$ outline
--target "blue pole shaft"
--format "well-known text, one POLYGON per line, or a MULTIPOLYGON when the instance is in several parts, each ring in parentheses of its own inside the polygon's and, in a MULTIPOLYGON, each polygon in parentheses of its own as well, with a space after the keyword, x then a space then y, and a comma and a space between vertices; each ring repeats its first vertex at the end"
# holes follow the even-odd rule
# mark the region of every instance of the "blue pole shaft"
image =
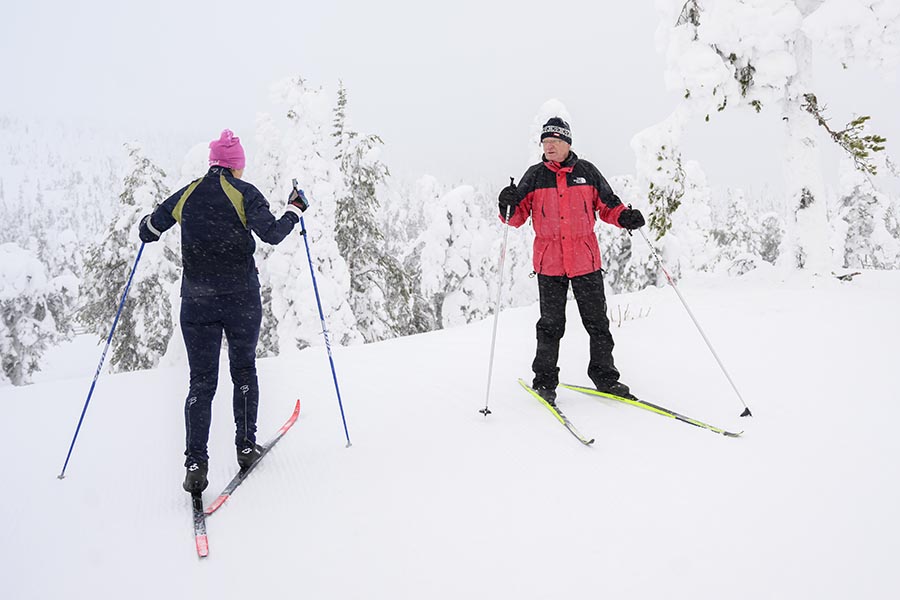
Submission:
POLYGON ((74 447, 76 441, 95 387, 103 366, 115 330, 126 300, 137 266, 142 254, 145 244, 142 243, 132 268, 116 314, 96 371, 91 385, 72 440, 61 472, 58 476, 58 479, 64 479, 66 469, 73 451, 74 447))
MULTIPOLYGON (((330 342, 315 275, 315 271, 311 256, 307 233, 303 235, 311 275, 320 319, 326 347, 331 369, 338 402, 339 404, 347 445, 346 447, 351 447, 351 443, 337 379, 330 342)), ((301 215, 300 220, 301 230, 306 231, 304 219, 301 215)))

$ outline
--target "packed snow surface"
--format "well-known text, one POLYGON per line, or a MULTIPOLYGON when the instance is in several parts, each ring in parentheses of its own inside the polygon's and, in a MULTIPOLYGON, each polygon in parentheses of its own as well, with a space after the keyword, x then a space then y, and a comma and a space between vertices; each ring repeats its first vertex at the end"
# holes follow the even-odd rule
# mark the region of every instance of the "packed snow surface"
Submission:
MULTIPOLYGON (((900 273, 866 271, 849 282, 758 269, 740 278, 689 276, 678 285, 755 415, 739 419, 742 407, 672 290, 661 288, 610 298, 617 363, 632 391, 649 401, 744 435, 734 440, 639 409, 560 389, 560 405, 581 431, 597 440, 591 448, 580 444, 515 382, 530 375, 537 305, 503 311, 500 317, 489 417, 478 414, 484 403, 492 320, 382 343, 333 349, 352 445, 347 449, 325 349, 318 347, 261 361, 260 439, 266 439, 284 422, 298 396, 303 404, 297 424, 223 507, 208 519, 210 557, 198 560, 192 538, 189 496, 181 490, 186 365, 100 377, 64 480, 57 480, 102 348, 82 338, 47 357, 54 363, 32 386, 0 388, 0 406, 7 429, 0 544, 4 597, 18 600, 57 598, 360 598, 423 599, 496 598, 896 598, 900 592, 894 562, 900 553, 896 459, 900 452, 895 343, 900 335, 900 273)), ((209 503, 235 472, 227 367, 224 359, 211 433, 209 503)), ((562 380, 586 385, 587 339, 571 300, 560 362, 562 380)))

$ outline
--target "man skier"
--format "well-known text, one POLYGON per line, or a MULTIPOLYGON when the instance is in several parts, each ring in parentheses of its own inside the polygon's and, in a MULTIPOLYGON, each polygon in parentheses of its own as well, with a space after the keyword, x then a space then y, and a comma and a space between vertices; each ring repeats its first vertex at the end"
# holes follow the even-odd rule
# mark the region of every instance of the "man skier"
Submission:
POLYGON ((233 387, 233 411, 236 429, 235 440, 239 467, 246 470, 260 457, 260 446, 255 443, 259 393, 255 362, 262 312, 259 281, 254 259, 255 242, 251 231, 267 244, 278 244, 291 232, 308 204, 302 193, 291 192, 285 213, 278 219, 271 213, 266 199, 254 186, 241 180, 245 165, 245 155, 239 138, 226 128, 219 138, 209 143, 209 171, 168 198, 140 221, 139 238, 146 243, 154 242, 177 222, 181 227, 182 276, 180 321, 190 369, 189 391, 184 409, 186 437, 184 489, 193 494, 202 492, 207 487, 208 458, 207 445, 211 420, 211 404, 216 390, 222 334, 227 338, 230 370, 233 387))
POLYGON ((511 183, 498 194, 501 221, 509 214, 508 225, 519 228, 530 216, 536 235, 533 248, 533 267, 537 274, 540 302, 540 318, 536 324, 537 346, 532 368, 534 372, 533 389, 550 404, 555 406, 559 369, 557 365, 560 341, 565 331, 567 294, 570 281, 584 327, 590 336, 590 357, 587 374, 599 391, 630 397, 629 387, 619 381, 619 373, 614 364, 612 352, 614 345, 607 316, 599 246, 594 230, 596 216, 607 223, 631 230, 642 226, 646 223, 640 211, 625 207, 596 167, 571 151, 572 136, 568 123, 556 116, 544 123, 540 138, 543 150, 542 162, 532 166, 527 170, 517 186, 511 183))

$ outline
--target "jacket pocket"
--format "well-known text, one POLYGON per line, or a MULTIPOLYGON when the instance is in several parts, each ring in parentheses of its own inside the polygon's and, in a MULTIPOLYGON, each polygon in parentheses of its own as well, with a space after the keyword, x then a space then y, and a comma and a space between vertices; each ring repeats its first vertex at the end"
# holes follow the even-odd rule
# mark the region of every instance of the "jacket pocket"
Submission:
POLYGON ((600 265, 599 248, 590 242, 594 240, 587 238, 583 238, 582 243, 584 247, 585 257, 590 259, 590 265, 593 271, 600 269, 601 263, 600 265))
POLYGON ((533 259, 533 267, 535 272, 540 274, 548 247, 550 246, 551 240, 538 237, 536 237, 534 242, 533 259))

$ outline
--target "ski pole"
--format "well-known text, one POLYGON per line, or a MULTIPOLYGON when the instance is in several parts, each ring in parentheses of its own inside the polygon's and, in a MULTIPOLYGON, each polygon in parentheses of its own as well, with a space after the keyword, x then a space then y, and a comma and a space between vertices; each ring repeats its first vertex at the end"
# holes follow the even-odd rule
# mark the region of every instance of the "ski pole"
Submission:
POLYGON ((650 249, 660 268, 681 302, 703 339, 730 384, 744 407, 741 417, 752 416, 751 412, 735 384, 702 328, 675 283, 673 279, 666 270, 660 257, 642 229, 638 229, 650 249))
POLYGON ((145 245, 142 241, 142 243, 136 257, 128 279, 116 314, 97 368, 82 411, 62 469, 57 479, 64 479, 66 469, 87 410, 90 401, 105 360, 106 355, 110 346, 112 338, 125 303, 137 266, 142 254, 145 245))
MULTIPOLYGON (((505 217, 505 223, 503 240, 498 269, 499 275, 499 281, 495 311, 493 324, 486 392, 485 407, 479 411, 486 417, 491 412, 488 406, 489 402, 495 346, 500 311, 501 305, 503 268, 506 254, 509 228, 508 222, 510 217, 510 207, 507 206, 505 217)), ((514 185, 514 180, 511 176, 511 185, 514 185)))
MULTIPOLYGON (((333 377, 333 379, 340 410, 348 448, 352 445, 350 439, 336 373, 333 358, 330 341, 322 306, 315 276, 315 270, 313 264, 303 216, 301 214, 300 219, 300 223, 307 255, 315 295, 327 352, 333 377)), ((293 179, 293 187, 300 195, 303 191, 299 189, 297 180, 293 179)))

